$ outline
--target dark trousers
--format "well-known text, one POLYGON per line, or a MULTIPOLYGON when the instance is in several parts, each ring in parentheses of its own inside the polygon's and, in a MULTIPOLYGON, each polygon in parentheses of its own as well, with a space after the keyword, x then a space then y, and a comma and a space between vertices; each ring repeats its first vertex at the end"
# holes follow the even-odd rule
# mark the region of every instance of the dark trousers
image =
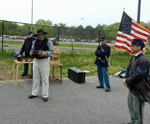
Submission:
MULTIPOLYGON (((24 64, 24 70, 23 74, 27 75, 28 74, 28 70, 29 64, 27 63, 28 64, 24 64)), ((33 78, 33 64, 31 64, 31 75, 33 78)))

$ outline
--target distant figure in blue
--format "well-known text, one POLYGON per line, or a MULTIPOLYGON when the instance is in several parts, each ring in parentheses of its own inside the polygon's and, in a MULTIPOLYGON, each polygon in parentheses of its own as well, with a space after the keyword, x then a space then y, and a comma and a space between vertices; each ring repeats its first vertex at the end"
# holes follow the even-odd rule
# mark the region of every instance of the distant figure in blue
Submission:
MULTIPOLYGON (((20 52, 20 55, 23 54, 24 50, 25 52, 25 58, 28 57, 26 58, 30 57, 29 53, 30 51, 34 40, 36 40, 35 36, 34 38, 33 35, 32 31, 28 31, 27 34, 27 38, 25 40, 20 52)), ((28 73, 28 65, 30 64, 24 64, 24 73, 23 71, 22 76, 26 76, 28 73)), ((32 67, 33 69, 33 64, 31 64, 31 74, 30 78, 34 77, 33 76, 33 72, 32 67)))
POLYGON ((109 81, 109 77, 107 73, 107 69, 109 65, 108 63, 108 59, 110 54, 110 50, 111 52, 110 48, 106 43, 106 39, 104 36, 100 38, 101 43, 102 44, 98 46, 96 51, 95 52, 95 56, 96 54, 97 58, 95 62, 96 66, 97 64, 97 69, 98 77, 100 85, 95 88, 104 88, 104 81, 106 86, 105 92, 107 92, 111 91, 111 89, 109 81))

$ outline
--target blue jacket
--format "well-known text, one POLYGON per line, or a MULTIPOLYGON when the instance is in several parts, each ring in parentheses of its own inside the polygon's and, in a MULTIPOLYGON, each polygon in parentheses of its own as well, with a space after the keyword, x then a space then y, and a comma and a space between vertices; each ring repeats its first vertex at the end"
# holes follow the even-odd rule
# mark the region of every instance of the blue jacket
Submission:
POLYGON ((21 55, 25 51, 25 57, 30 57, 29 52, 30 52, 34 40, 36 40, 36 38, 32 36, 31 38, 26 38, 20 52, 21 55), (29 41, 28 40, 29 40, 29 41), (28 42, 27 41, 28 41, 28 42))
POLYGON ((108 67, 108 61, 106 60, 109 58, 110 52, 111 51, 109 46, 107 44, 104 46, 100 45, 98 46, 96 51, 95 52, 96 58, 97 56, 95 63, 95 64, 100 66, 103 67, 108 67), (107 56, 107 59, 106 58, 105 56, 107 56))

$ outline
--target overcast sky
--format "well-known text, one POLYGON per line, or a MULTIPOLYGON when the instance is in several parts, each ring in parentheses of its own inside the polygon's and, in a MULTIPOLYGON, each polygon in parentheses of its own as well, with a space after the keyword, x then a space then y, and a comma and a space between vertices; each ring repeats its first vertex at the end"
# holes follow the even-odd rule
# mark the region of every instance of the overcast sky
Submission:
MULTIPOLYGON (((137 16, 138 0, 33 0, 33 24, 35 24, 38 19, 50 20, 54 24, 62 23, 66 23, 67 26, 77 26, 81 25, 85 26, 90 25, 95 28, 98 24, 104 25, 103 24, 109 25, 112 24, 116 22, 120 22, 123 10, 124 7, 126 12, 126 13, 136 21, 137 21, 137 16), (81 21, 81 18, 85 18, 83 19, 81 21)), ((20 22, 31 23, 31 14, 32 0, 1 0, 0 13, 0 19, 2 20, 6 20, 20 22)), ((146 23, 150 20, 150 0, 141 0, 141 12, 140 21, 142 21, 146 23)))

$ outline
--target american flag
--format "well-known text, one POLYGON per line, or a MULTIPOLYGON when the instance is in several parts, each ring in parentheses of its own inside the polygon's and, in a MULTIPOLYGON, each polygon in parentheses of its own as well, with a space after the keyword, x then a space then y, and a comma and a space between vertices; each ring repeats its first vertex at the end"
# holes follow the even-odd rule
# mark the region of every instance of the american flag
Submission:
MULTIPOLYGON (((142 39, 145 44, 146 47, 147 39, 147 38, 150 34, 150 30, 147 29, 135 21, 131 18, 124 12, 123 13, 120 25, 119 30, 117 34, 115 45, 114 47, 116 48, 128 50, 127 51, 132 54, 131 49, 131 43, 133 39, 142 39)), ((145 48, 144 47, 143 52, 145 52, 145 48)))

